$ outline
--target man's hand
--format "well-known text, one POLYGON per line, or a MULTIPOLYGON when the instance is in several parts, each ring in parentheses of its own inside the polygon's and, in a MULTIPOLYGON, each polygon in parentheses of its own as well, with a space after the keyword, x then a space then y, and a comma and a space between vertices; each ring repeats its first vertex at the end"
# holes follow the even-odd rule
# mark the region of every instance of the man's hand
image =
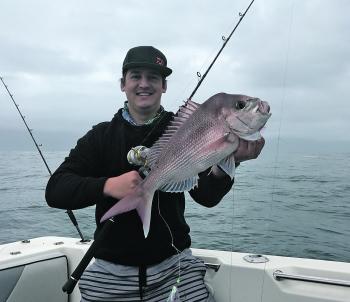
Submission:
POLYGON ((239 145, 237 149, 233 154, 234 158, 235 158, 235 162, 240 162, 252 159, 256 159, 259 155, 261 151, 264 146, 265 142, 264 138, 262 136, 262 138, 256 141, 248 141, 241 139, 239 141, 239 145))
POLYGON ((142 180, 142 179, 137 171, 131 171, 126 173, 119 176, 115 177, 108 178, 104 186, 104 187, 103 191, 106 196, 109 196, 117 199, 121 199, 125 197, 127 195, 133 192, 136 187, 142 180))
MULTIPOLYGON (((248 141, 241 139, 239 141, 239 145, 237 149, 232 155, 234 158, 237 167, 238 166, 240 162, 252 159, 256 159, 259 155, 265 143, 265 141, 263 137, 262 138, 256 141, 248 141)), ((220 178, 226 175, 226 173, 221 170, 217 165, 214 165, 211 169, 211 173, 215 176, 219 178, 220 178)))

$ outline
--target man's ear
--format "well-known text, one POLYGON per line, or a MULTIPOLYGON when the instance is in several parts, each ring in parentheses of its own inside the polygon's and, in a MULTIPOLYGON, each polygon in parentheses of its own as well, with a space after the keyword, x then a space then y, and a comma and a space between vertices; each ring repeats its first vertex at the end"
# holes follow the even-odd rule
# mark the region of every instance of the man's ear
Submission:
POLYGON ((164 80, 162 89, 164 90, 161 92, 165 93, 167 89, 167 82, 168 81, 164 80))
POLYGON ((125 80, 126 79, 122 78, 120 80, 120 88, 123 93, 125 91, 124 87, 125 89, 125 80))

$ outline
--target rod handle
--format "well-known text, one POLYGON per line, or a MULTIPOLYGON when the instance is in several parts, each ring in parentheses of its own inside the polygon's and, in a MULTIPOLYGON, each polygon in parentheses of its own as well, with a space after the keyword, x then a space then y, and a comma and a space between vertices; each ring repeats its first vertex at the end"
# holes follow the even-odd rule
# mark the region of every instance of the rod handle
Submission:
POLYGON ((62 290, 68 294, 72 293, 76 285, 84 271, 89 264, 93 258, 96 252, 100 246, 102 242, 110 230, 110 229, 114 222, 113 217, 106 221, 101 230, 100 233, 95 239, 87 251, 78 265, 65 284, 63 285, 62 290))
POLYGON ((78 281, 79 280, 75 280, 71 275, 70 277, 63 286, 62 288, 63 292, 66 292, 67 294, 71 294, 75 287, 78 281))

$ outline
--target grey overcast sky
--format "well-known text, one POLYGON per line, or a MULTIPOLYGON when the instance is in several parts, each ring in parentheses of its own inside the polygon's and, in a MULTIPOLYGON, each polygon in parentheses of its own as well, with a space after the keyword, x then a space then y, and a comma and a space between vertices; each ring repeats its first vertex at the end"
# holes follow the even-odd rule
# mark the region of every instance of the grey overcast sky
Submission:
MULTIPOLYGON (((163 97, 163 105, 174 112, 190 94, 197 82, 196 71, 204 72, 222 44, 222 36, 228 36, 239 18, 238 13, 244 11, 251 0, 146 1, 88 0, 65 0, 55 1, 33 0, 1 0, 0 5, 0 74, 6 82, 39 141, 43 141, 47 148, 64 144, 73 146, 77 138, 83 135, 92 125, 112 118, 125 99, 119 87, 122 61, 128 49, 138 45, 153 45, 163 51, 168 59, 168 64, 174 71, 168 80, 168 91, 163 97)), ((338 142, 349 145, 350 115, 350 17, 350 0, 256 0, 252 7, 193 99, 200 103, 217 92, 240 93, 258 97, 270 103, 273 114, 263 134, 267 139, 278 137, 282 139, 301 138, 307 142, 312 140, 338 142)), ((24 126, 5 90, 1 85, 0 90, 0 144, 17 146, 25 130, 24 126)))

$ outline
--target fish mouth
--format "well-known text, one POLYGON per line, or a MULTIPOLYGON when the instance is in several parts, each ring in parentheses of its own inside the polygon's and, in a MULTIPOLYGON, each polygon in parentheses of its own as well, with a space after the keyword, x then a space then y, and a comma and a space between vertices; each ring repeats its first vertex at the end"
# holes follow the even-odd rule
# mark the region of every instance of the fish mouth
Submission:
POLYGON ((263 101, 259 100, 256 104, 254 108, 252 110, 253 113, 257 113, 258 112, 263 115, 271 115, 270 111, 270 107, 268 103, 263 101))

